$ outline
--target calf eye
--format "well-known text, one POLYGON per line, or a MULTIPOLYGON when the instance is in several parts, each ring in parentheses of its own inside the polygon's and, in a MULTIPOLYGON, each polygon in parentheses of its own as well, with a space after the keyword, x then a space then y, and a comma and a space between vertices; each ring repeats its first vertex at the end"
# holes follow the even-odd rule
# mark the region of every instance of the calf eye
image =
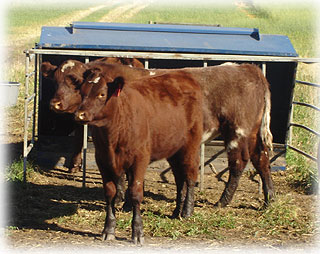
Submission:
POLYGON ((105 93, 100 93, 98 96, 98 98, 104 98, 106 96, 105 93))

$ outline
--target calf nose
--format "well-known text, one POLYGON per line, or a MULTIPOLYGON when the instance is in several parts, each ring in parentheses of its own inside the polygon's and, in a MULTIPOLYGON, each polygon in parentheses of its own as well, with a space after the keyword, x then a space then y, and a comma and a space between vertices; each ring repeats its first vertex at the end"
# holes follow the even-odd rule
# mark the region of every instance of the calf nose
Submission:
POLYGON ((58 102, 55 102, 53 106, 54 108, 58 110, 62 108, 62 104, 59 100, 58 102))
POLYGON ((78 112, 76 114, 76 119, 83 121, 86 120, 87 116, 86 118, 86 113, 82 111, 78 112))
POLYGON ((57 110, 62 110, 63 106, 61 101, 58 101, 52 100, 50 104, 52 109, 57 110))

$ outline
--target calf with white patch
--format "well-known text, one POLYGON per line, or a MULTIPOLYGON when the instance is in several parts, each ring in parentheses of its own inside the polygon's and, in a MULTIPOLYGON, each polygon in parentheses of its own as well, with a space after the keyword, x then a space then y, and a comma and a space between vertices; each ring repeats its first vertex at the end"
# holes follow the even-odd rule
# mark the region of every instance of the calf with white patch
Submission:
POLYGON ((228 155, 229 179, 224 191, 220 199, 216 205, 224 207, 230 203, 238 185, 239 179, 249 159, 250 159, 261 177, 263 184, 264 196, 266 205, 272 197, 274 193, 273 184, 271 177, 269 157, 269 149, 272 149, 272 135, 270 131, 270 119, 271 103, 269 85, 258 66, 250 64, 244 64, 226 63, 221 65, 202 68, 189 68, 165 70, 166 69, 155 69, 149 70, 134 68, 130 68, 126 66, 119 68, 104 64, 98 64, 92 67, 100 71, 102 76, 106 76, 114 77, 118 74, 124 74, 128 77, 137 78, 145 76, 151 76, 167 73, 176 73, 180 71, 187 73, 199 84, 202 90, 203 98, 203 106, 202 110, 204 117, 204 133, 202 141, 204 142, 220 135, 223 137, 228 155))

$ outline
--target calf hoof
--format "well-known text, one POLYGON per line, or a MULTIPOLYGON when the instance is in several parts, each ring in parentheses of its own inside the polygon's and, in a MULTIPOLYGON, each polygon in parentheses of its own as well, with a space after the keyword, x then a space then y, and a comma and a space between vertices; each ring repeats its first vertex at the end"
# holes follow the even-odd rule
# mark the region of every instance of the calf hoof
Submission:
POLYGON ((82 166, 76 165, 72 166, 74 167, 69 168, 69 173, 76 173, 80 171, 81 167, 82 166))
POLYGON ((219 201, 215 203, 213 207, 216 208, 223 208, 227 206, 227 204, 223 202, 219 201))
POLYGON ((111 233, 106 234, 108 233, 103 233, 102 236, 102 241, 106 241, 104 240, 109 241, 115 240, 115 235, 111 233))
POLYGON ((188 208, 183 210, 181 215, 183 218, 187 218, 192 216, 193 212, 193 208, 188 208))
POLYGON ((138 235, 136 235, 132 237, 132 240, 135 245, 142 245, 140 246, 144 245, 144 238, 143 234, 141 235, 136 236, 138 235))
POLYGON ((173 219, 175 219, 179 217, 180 215, 180 209, 179 208, 175 208, 175 209, 172 214, 170 218, 173 219))

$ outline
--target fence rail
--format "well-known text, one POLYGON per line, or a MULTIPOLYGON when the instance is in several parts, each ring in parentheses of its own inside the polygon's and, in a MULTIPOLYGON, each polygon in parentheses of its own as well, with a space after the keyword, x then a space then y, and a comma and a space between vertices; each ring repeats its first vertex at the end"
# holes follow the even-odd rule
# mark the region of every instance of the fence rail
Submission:
POLYGON ((23 158, 24 162, 23 167, 23 182, 25 183, 27 180, 27 159, 28 155, 31 151, 34 146, 35 142, 35 126, 36 118, 37 96, 37 69, 38 57, 34 57, 34 55, 26 52, 25 64, 25 89, 24 94, 25 92, 24 105, 24 129, 25 129, 24 133, 23 158), (28 130, 31 123, 32 123, 32 135, 30 143, 28 140, 28 130), (31 82, 31 78, 33 78, 34 86, 33 92, 30 94, 29 90, 29 86, 31 82), (30 72, 30 63, 34 60, 34 70, 30 72), (33 106, 31 110, 29 110, 29 104, 33 103, 33 106))
MULTIPOLYGON (((309 127, 302 124, 293 123, 291 118, 291 121, 289 125, 289 130, 291 134, 290 128, 295 127, 303 129, 311 133, 319 138, 320 138, 320 133, 316 131, 309 127)), ((311 155, 306 152, 299 149, 293 146, 291 142, 291 138, 290 136, 289 144, 287 144, 287 148, 288 147, 296 152, 297 152, 310 159, 317 162, 317 158, 311 155)), ((319 112, 320 112, 320 108, 314 105, 302 102, 293 101, 292 104, 294 105, 306 107, 310 108, 319 112)), ((320 88, 320 85, 309 82, 296 80, 296 83, 299 84, 313 87, 318 88, 320 88)), ((292 108, 292 113, 293 111, 293 106, 292 108)))

